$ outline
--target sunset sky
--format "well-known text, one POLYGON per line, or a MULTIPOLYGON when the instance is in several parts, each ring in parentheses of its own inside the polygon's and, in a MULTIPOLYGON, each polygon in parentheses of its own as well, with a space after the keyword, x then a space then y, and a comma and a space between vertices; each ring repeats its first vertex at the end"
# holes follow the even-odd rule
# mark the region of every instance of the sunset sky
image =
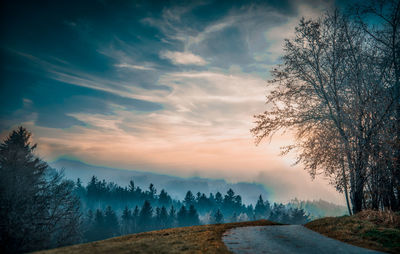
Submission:
POLYGON ((279 156, 279 146, 291 144, 291 134, 277 135, 256 147, 250 129, 254 127, 253 115, 264 111, 270 69, 281 61, 283 39, 291 37, 300 17, 315 17, 341 3, 329 1, 186 1, 103 1, 9 1, 1 7, 1 38, 0 135, 3 139, 15 126, 22 125, 34 133, 34 141, 38 143, 37 153, 45 160, 52 161, 62 158, 71 158, 91 164, 126 169, 132 169, 186 177, 194 176, 225 179, 232 182, 245 181, 262 183, 271 193, 271 199, 283 202, 295 197, 302 199, 322 199, 343 204, 343 197, 321 177, 313 181, 300 165, 292 166, 296 155, 279 156))

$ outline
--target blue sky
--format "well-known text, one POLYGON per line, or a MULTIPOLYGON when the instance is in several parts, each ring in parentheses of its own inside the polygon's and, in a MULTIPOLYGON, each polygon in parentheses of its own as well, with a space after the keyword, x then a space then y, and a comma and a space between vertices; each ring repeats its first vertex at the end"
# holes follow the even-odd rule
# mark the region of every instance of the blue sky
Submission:
POLYGON ((279 146, 290 143, 290 135, 281 136, 256 148, 249 130, 253 125, 252 115, 263 112, 265 96, 268 92, 267 81, 270 69, 280 61, 283 39, 291 36, 300 16, 315 17, 335 6, 332 1, 316 0, 302 1, 8 1, 2 4, 0 57, 1 61, 0 114, 0 131, 2 138, 14 127, 22 125, 33 131, 35 141, 39 143, 38 154, 49 161, 61 157, 71 157, 93 164, 166 173, 175 175, 225 178, 230 181, 257 181, 274 188, 278 200, 292 197, 329 199, 335 202, 342 202, 341 197, 322 179, 312 182, 301 167, 290 167, 295 157, 279 157, 279 146))

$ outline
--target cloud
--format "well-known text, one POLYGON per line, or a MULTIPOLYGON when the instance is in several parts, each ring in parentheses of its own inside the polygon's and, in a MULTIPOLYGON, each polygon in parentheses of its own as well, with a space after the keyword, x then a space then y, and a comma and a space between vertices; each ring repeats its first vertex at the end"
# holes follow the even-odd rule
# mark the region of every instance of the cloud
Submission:
POLYGON ((146 70, 144 71, 156 70, 153 67, 137 65, 135 65, 123 63, 124 64, 116 64, 115 67, 122 68, 134 69, 139 70, 146 70))
POLYGON ((297 13, 297 15, 290 17, 281 17, 287 19, 287 21, 279 25, 274 26, 268 29, 264 34, 267 41, 269 45, 264 53, 258 55, 254 58, 259 61, 266 61, 266 60, 274 62, 283 54, 283 49, 284 39, 293 39, 295 31, 295 27, 299 24, 299 20, 303 17, 310 18, 316 18, 320 16, 324 12, 332 9, 334 5, 334 1, 315 0, 311 4, 304 1, 297 1, 293 2, 293 6, 297 13))
POLYGON ((179 52, 175 51, 175 52, 167 50, 168 51, 164 51, 160 52, 160 56, 161 58, 168 59, 173 63, 177 65, 198 65, 203 66, 201 65, 206 65, 207 63, 203 58, 190 52, 179 52))
MULTIPOLYGON (((296 196, 339 200, 334 189, 321 180, 311 182, 301 167, 289 167, 295 159, 293 155, 279 158, 279 147, 290 144, 292 140, 291 135, 277 136, 269 143, 264 143, 256 148, 250 130, 253 126, 253 115, 265 111, 265 97, 268 87, 265 78, 270 67, 277 63, 282 52, 282 39, 293 35, 294 28, 301 16, 315 15, 330 4, 322 0, 306 1, 251 3, 208 1, 191 3, 182 6, 168 3, 147 8, 145 4, 141 5, 131 4, 109 8, 108 15, 89 15, 83 13, 71 18, 71 23, 62 22, 63 28, 44 29, 46 17, 36 31, 56 31, 61 34, 49 33, 45 40, 32 42, 28 37, 26 48, 17 48, 10 59, 23 58, 24 64, 8 62, 7 70, 14 69, 8 76, 15 78, 11 81, 7 80, 3 96, 9 107, 13 103, 14 116, 4 109, 4 118, 17 117, 19 122, 33 131, 35 141, 39 143, 38 153, 45 159, 52 160, 61 155, 74 156, 90 163, 129 169, 137 169, 184 176, 198 175, 204 177, 224 178, 230 181, 254 181, 273 187, 276 199, 284 201, 296 196)), ((14 29, 29 36, 31 29, 14 29)), ((13 125, 13 121, 6 121, 7 127, 13 125)), ((59 22, 46 22, 55 25, 59 22)))

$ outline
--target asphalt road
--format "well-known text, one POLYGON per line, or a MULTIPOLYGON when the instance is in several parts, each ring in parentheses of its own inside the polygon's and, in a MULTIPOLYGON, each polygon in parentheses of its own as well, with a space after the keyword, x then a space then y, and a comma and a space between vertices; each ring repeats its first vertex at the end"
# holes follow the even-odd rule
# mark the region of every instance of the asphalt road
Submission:
POLYGON ((223 241, 230 251, 240 254, 249 253, 289 254, 293 253, 308 254, 334 254, 339 253, 343 254, 376 253, 382 253, 347 244, 327 237, 306 228, 300 225, 286 225, 282 226, 267 226, 247 227, 235 228, 226 232, 223 237, 223 241))

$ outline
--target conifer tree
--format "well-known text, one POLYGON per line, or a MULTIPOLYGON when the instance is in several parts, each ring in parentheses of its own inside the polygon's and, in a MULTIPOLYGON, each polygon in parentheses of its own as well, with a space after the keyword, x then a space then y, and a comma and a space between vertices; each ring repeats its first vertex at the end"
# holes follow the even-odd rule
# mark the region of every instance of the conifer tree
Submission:
POLYGON ((156 207, 155 214, 154 223, 154 227, 156 228, 160 228, 161 226, 160 227, 161 223, 161 217, 160 219, 161 209, 158 207, 156 207))
POLYGON ((219 224, 219 223, 223 223, 223 215, 220 210, 221 209, 217 209, 217 210, 214 215, 213 218, 214 216, 213 220, 214 218, 214 223, 219 224))
POLYGON ((133 218, 132 217, 132 213, 130 209, 126 206, 125 207, 122 214, 121 219, 122 217, 121 225, 122 223, 121 228, 122 234, 128 234, 133 232, 132 227, 133 218))
POLYGON ((159 220, 160 222, 160 224, 159 224, 162 229, 164 229, 168 227, 168 214, 167 210, 163 205, 160 212, 159 220))
POLYGON ((170 211, 169 209, 168 220, 168 226, 171 227, 175 227, 177 222, 177 218, 176 211, 174 207, 175 206, 171 206, 170 211))
POLYGON ((267 210, 261 195, 260 195, 255 207, 254 211, 255 215, 255 218, 258 219, 266 218, 267 215, 266 214, 267 210))
POLYGON ((219 192, 217 192, 215 196, 215 202, 218 207, 221 207, 223 203, 223 198, 221 193, 219 192))
POLYGON ((133 233, 138 232, 138 226, 139 228, 138 224, 140 215, 140 211, 138 206, 136 204, 136 206, 132 214, 132 218, 133 222, 132 221, 133 226, 132 231, 133 233))
POLYGON ((195 205, 190 205, 187 215, 187 221, 189 225, 199 225, 200 223, 199 216, 194 206, 195 205))
POLYGON ((152 229, 153 225, 153 220, 152 222, 153 216, 153 209, 149 201, 147 200, 146 200, 143 205, 140 211, 138 225, 139 223, 139 230, 144 231, 152 229))
POLYGON ((179 226, 187 226, 188 222, 187 224, 187 211, 186 207, 182 205, 180 210, 178 211, 177 216, 177 221, 179 226))
POLYGON ((193 204, 195 203, 195 198, 191 191, 188 191, 185 196, 184 200, 184 204, 188 207, 193 204))
POLYGON ((73 181, 63 179, 62 173, 50 168, 47 163, 39 159, 34 153, 37 144, 31 144, 31 134, 22 126, 10 133, 0 145, 0 249, 2 253, 28 252, 36 250, 60 246, 73 243, 79 240, 80 203, 75 194, 73 181))
POLYGON ((91 230, 90 231, 88 238, 89 241, 94 241, 103 239, 106 237, 106 233, 104 217, 103 212, 99 209, 97 209, 95 214, 93 226, 91 230))
POLYGON ((107 238, 112 237, 119 235, 119 224, 118 219, 115 213, 111 207, 112 206, 107 206, 106 210, 105 211, 104 221, 105 229, 106 233, 105 233, 107 238))
POLYGON ((162 189, 159 195, 158 202, 161 206, 169 206, 172 201, 171 197, 168 194, 164 189, 162 189))

